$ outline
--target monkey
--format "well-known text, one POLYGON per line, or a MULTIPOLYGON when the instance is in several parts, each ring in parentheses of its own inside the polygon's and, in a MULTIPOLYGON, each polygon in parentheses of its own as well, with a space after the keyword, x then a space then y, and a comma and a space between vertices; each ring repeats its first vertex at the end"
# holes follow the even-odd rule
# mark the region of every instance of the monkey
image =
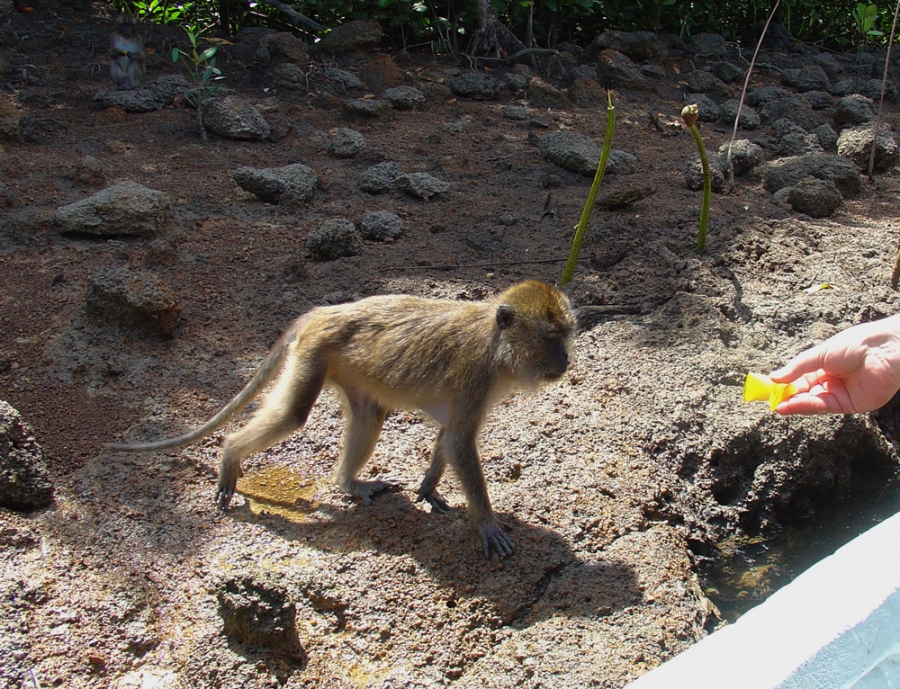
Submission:
POLYGON ((141 86, 145 78, 145 70, 146 56, 143 40, 136 30, 134 17, 130 14, 125 13, 116 18, 115 30, 110 37, 110 74, 115 84, 117 90, 131 90, 141 86))
POLYGON ((451 507, 436 489, 448 463, 454 469, 465 495, 471 519, 477 527, 486 558, 494 550, 502 557, 511 556, 513 545, 492 510, 476 443, 483 422, 492 407, 515 389, 530 391, 561 378, 569 367, 571 342, 578 326, 568 298, 556 287, 529 279, 512 286, 490 301, 469 302, 400 295, 373 296, 348 304, 317 307, 298 317, 274 345, 244 388, 214 416, 195 429, 177 437, 146 443, 105 445, 110 451, 147 452, 182 447, 215 432, 257 397, 274 380, 274 384, 248 422, 226 438, 221 448, 216 503, 225 511, 235 493, 243 459, 268 448, 301 429, 325 385, 335 388, 341 396, 345 420, 344 444, 332 478, 340 488, 370 506, 374 494, 402 485, 402 481, 381 475, 365 481, 357 477, 373 451, 387 414, 394 409, 421 409, 439 425, 429 463, 415 500, 427 502, 436 514, 447 512, 451 507))

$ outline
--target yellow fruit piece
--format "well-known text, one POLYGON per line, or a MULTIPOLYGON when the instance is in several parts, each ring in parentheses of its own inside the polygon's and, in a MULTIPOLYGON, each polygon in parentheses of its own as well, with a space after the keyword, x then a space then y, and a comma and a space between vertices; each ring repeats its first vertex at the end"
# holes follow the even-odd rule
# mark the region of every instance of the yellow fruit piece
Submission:
POLYGON ((764 374, 748 373, 745 379, 743 398, 744 402, 755 401, 769 401, 771 411, 781 402, 796 394, 797 390, 792 383, 774 383, 770 377, 764 374))

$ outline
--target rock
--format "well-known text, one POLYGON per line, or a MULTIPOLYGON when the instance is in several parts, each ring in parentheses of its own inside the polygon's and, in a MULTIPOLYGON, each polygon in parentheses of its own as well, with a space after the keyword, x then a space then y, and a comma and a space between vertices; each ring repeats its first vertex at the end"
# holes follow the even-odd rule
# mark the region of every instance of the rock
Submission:
POLYGON ((550 108, 563 109, 570 106, 568 99, 563 92, 539 78, 534 77, 528 83, 525 95, 531 106, 538 108, 550 108))
POLYGON ((272 575, 262 571, 250 571, 229 575, 216 583, 216 596, 218 603, 218 613, 224 623, 224 631, 227 636, 248 647, 284 651, 291 655, 303 653, 297 636, 296 619, 296 605, 289 599, 286 589, 277 582, 272 575))
MULTIPOLYGON (((568 130, 562 130, 542 136, 538 140, 538 147, 545 159, 566 169, 591 178, 595 175, 602 148, 587 136, 568 130)), ((627 173, 633 170, 636 163, 634 157, 621 151, 611 150, 607 163, 606 174, 627 173)))
MULTIPOLYGON (((735 176, 741 176, 751 171, 757 166, 763 162, 763 151, 761 147, 751 141, 744 139, 736 139, 733 144, 731 154, 731 162, 735 176)), ((726 159, 728 148, 728 142, 720 146, 718 152, 723 165, 726 159)))
POLYGON ((346 257, 361 255, 364 247, 362 238, 354 223, 341 217, 324 221, 321 226, 306 236, 306 247, 314 261, 328 261, 346 257))
POLYGON ((49 477, 47 464, 42 449, 35 439, 33 430, 28 423, 24 421, 18 411, 6 402, 0 399, 0 506, 21 511, 30 511, 46 507, 53 503, 54 487, 49 477))
POLYGON ((856 166, 850 161, 840 156, 826 153, 811 153, 800 156, 794 156, 771 161, 761 167, 763 184, 767 191, 773 193, 785 187, 795 186, 803 179, 810 176, 819 179, 831 180, 844 197, 859 195, 862 188, 862 181, 856 166))
POLYGON ((466 233, 466 243, 479 254, 486 255, 495 255, 504 248, 505 229, 502 225, 488 224, 480 224, 475 226, 466 233))
POLYGON ((802 132, 790 132, 781 137, 778 144, 778 153, 784 156, 796 156, 808 153, 819 152, 823 150, 819 141, 818 134, 802 132))
MULTIPOLYGON (((754 130, 759 128, 761 123, 760 117, 757 112, 745 104, 740 111, 739 127, 745 130, 754 130)), ((720 105, 720 121, 732 126, 738 113, 739 100, 728 100, 720 105)))
POLYGON ((726 84, 730 84, 743 81, 747 75, 745 70, 729 62, 719 61, 710 65, 710 72, 717 78, 726 84))
POLYGON ((406 174, 404 173, 397 177, 395 181, 396 187, 418 198, 425 199, 429 199, 436 194, 448 192, 451 187, 450 183, 436 178, 429 174, 425 173, 416 173, 406 174))
POLYGON ((619 52, 636 62, 640 62, 645 60, 658 64, 662 63, 668 56, 668 49, 658 35, 649 31, 624 32, 615 30, 605 30, 595 41, 595 45, 600 50, 612 49, 619 52))
POLYGON ((235 170, 233 176, 236 183, 243 189, 258 196, 265 201, 272 203, 278 203, 283 200, 307 202, 312 198, 318 182, 318 178, 314 170, 299 163, 279 168, 257 169, 244 166, 235 170))
POLYGON ((77 183, 85 186, 96 187, 100 187, 104 185, 106 181, 105 175, 101 164, 98 159, 93 156, 86 156, 76 164, 71 173, 71 179, 77 183))
POLYGON ((372 211, 363 215, 360 221, 360 231, 363 237, 371 240, 382 241, 386 239, 398 239, 403 233, 403 221, 397 214, 386 211, 372 211))
POLYGON ((306 74, 303 69, 292 63, 287 62, 277 65, 272 72, 272 80, 274 87, 294 91, 306 90, 306 74))
POLYGON ((885 91, 884 97, 886 102, 896 102, 898 95, 898 87, 893 81, 889 80, 883 84, 881 77, 866 80, 860 89, 860 93, 865 96, 872 98, 876 102, 881 99, 882 84, 885 91))
POLYGON ((164 338, 172 337, 182 309, 175 294, 156 277, 149 273, 133 271, 125 267, 107 266, 99 270, 89 279, 85 299, 85 311, 88 316, 102 319, 117 324, 135 326, 164 338))
POLYGON ((225 96, 218 98, 214 98, 204 103, 203 108, 204 125, 207 129, 224 138, 231 140, 245 140, 260 141, 266 139, 269 135, 271 130, 269 125, 260 113, 252 104, 237 96, 225 96))
POLYGON ((731 91, 727 85, 710 72, 702 70, 694 70, 684 76, 690 90, 695 93, 709 94, 714 97, 721 98, 729 98, 731 95, 731 91))
POLYGON ((0 94, 0 141, 13 141, 18 139, 20 135, 20 122, 23 114, 15 100, 9 94, 0 94))
POLYGON ((596 69, 597 80, 602 85, 619 89, 646 91, 653 89, 653 81, 644 75, 633 61, 625 55, 615 50, 607 49, 599 53, 596 69))
POLYGON ((728 52, 726 41, 721 35, 709 33, 698 33, 693 35, 685 46, 688 51, 703 56, 710 56, 725 57, 728 52))
POLYGON ((748 91, 746 99, 747 103, 754 107, 760 106, 760 104, 792 96, 792 93, 781 87, 773 85, 768 85, 758 89, 752 89, 748 91))
POLYGON ((826 52, 821 52, 812 57, 812 62, 822 67, 829 79, 833 81, 844 72, 844 67, 839 59, 833 54, 826 52))
POLYGON ((837 141, 837 153, 841 156, 849 159, 855 163, 860 170, 868 171, 873 142, 875 142, 874 170, 879 172, 892 168, 900 159, 900 149, 895 136, 887 123, 881 123, 878 127, 878 136, 874 134, 875 123, 871 122, 857 127, 848 127, 841 131, 837 141))
POLYGON ((383 31, 379 23, 373 20, 352 20, 332 29, 317 45, 319 49, 337 55, 343 55, 356 51, 364 51, 376 48, 383 38, 383 31))
POLYGON ((812 90, 804 93, 804 96, 814 110, 823 110, 832 106, 833 102, 833 97, 829 92, 812 90))
POLYGON ((375 194, 380 194, 388 192, 396 187, 396 181, 403 173, 399 166, 393 162, 384 162, 375 165, 366 170, 363 174, 360 180, 360 188, 364 191, 375 194))
POLYGON ((765 20, 759 20, 753 25, 749 44, 754 46, 760 43, 762 49, 785 52, 790 51, 794 43, 789 29, 782 25, 775 22, 770 22, 767 29, 765 20))
POLYGON ((721 117, 721 109, 711 98, 704 94, 693 94, 691 99, 698 107, 698 117, 701 122, 717 122, 721 117))
POLYGON ((588 79, 580 78, 576 78, 568 90, 568 98, 579 107, 592 107, 606 105, 606 93, 599 85, 594 78, 588 79))
POLYGON ((372 91, 382 91, 403 85, 407 79, 402 70, 397 66, 389 55, 381 53, 359 66, 359 75, 362 80, 372 91))
POLYGON ((820 145, 824 151, 828 151, 834 149, 837 143, 838 135, 830 125, 825 123, 814 129, 814 133, 817 135, 820 145))
POLYGON ((480 100, 491 100, 499 96, 504 91, 504 83, 492 75, 481 72, 467 72, 449 81, 449 85, 452 91, 459 96, 480 100))
POLYGON ((171 216, 171 200, 165 193, 149 189, 135 182, 127 181, 101 191, 87 198, 57 209, 53 217, 54 223, 60 233, 87 234, 107 237, 118 236, 133 236, 148 237, 157 233, 171 216))
POLYGON ((342 101, 342 108, 345 114, 352 117, 372 118, 376 118, 386 114, 392 111, 391 105, 386 101, 379 99, 363 99, 361 98, 342 101))
POLYGON ((126 91, 108 90, 102 91, 95 96, 95 100, 107 108, 119 107, 127 112, 142 113, 151 112, 163 109, 172 103, 176 97, 191 88, 191 84, 182 75, 164 75, 147 81, 142 87, 126 91))
POLYGON ((351 73, 344 70, 333 67, 326 68, 322 75, 326 80, 340 85, 343 90, 363 90, 367 87, 358 77, 351 73))
POLYGON ((340 128, 335 132, 331 141, 328 146, 328 152, 338 158, 349 158, 354 157, 360 153, 365 147, 365 139, 361 133, 352 129, 346 128, 340 128))
MULTIPOLYGON (((694 153, 691 158, 684 166, 683 172, 686 184, 689 189, 693 191, 697 191, 703 189, 704 183, 704 179, 702 163, 698 153, 694 153)), ((724 188, 725 180, 725 176, 722 167, 722 162, 718 155, 708 156, 710 175, 711 190, 715 192, 719 192, 724 188)))
POLYGON ((833 117, 835 122, 838 126, 849 125, 858 125, 873 121, 876 117, 875 107, 871 98, 858 94, 853 94, 840 98, 837 103, 833 117))
POLYGON ((531 117, 527 107, 516 105, 509 105, 504 108, 503 113, 503 118, 518 121, 526 121, 531 117))
POLYGON ((792 95, 783 98, 779 98, 765 102, 759 106, 758 112, 763 119, 771 122, 784 118, 790 119, 807 131, 812 130, 821 123, 818 116, 814 112, 806 99, 799 95, 792 95))
POLYGON ((801 180, 795 187, 790 187, 786 199, 795 211, 817 218, 829 217, 842 205, 843 201, 842 195, 832 181, 808 177, 801 180))
POLYGON ((831 87, 831 83, 827 75, 822 67, 813 63, 812 65, 805 65, 799 69, 786 69, 783 73, 783 79, 786 84, 802 92, 811 91, 830 91, 831 87))
POLYGON ((384 91, 383 98, 396 110, 404 111, 423 107, 426 103, 425 95, 418 89, 410 86, 398 86, 384 91))
POLYGON ((260 63, 273 67, 283 64, 294 64, 302 70, 306 69, 308 59, 306 44, 291 33, 283 32, 266 34, 260 42, 260 47, 256 57, 260 63))

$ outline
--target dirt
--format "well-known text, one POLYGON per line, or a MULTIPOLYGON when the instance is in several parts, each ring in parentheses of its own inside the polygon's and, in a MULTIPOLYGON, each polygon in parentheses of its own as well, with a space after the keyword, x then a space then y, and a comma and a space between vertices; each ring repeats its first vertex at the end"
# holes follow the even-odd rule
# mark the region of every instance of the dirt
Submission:
MULTIPOLYGON (((488 102, 454 97, 443 85, 467 67, 431 53, 391 53, 412 83, 431 94, 425 107, 365 120, 347 118, 314 80, 309 92, 279 91, 245 46, 224 47, 220 64, 229 88, 256 106, 277 132, 272 141, 244 142, 199 137, 195 112, 181 104, 143 115, 102 108, 93 97, 110 86, 105 56, 109 8, 38 2, 30 15, 0 8, 0 53, 11 67, 3 77, 23 114, 21 139, 4 142, 0 167, 7 191, 0 226, 0 394, 34 426, 57 489, 53 507, 28 515, 0 509, 0 645, 2 686, 133 687, 620 687, 697 641, 721 623, 697 576, 719 538, 744 531, 763 534, 851 488, 859 472, 894 461, 880 433, 895 419, 783 419, 739 399, 747 370, 767 371, 787 357, 848 325, 896 312, 899 297, 887 286, 897 245, 898 183, 895 169, 879 175, 828 219, 810 219, 775 201, 755 176, 738 178, 733 189, 713 195, 708 249, 694 252, 701 193, 688 190, 682 171, 696 147, 677 119, 688 94, 681 75, 716 59, 673 51, 653 92, 614 91, 617 125, 613 146, 637 157, 637 170, 604 179, 604 190, 635 202, 595 210, 570 293, 575 304, 610 307, 576 342, 573 366, 562 382, 534 395, 518 395, 497 406, 479 443, 494 508, 516 547, 512 558, 484 560, 454 477, 446 476, 442 493, 458 509, 438 516, 413 500, 436 429, 418 412, 392 413, 367 473, 407 476, 408 486, 363 506, 334 489, 328 478, 339 451, 342 424, 337 401, 326 394, 302 433, 248 461, 233 509, 224 515, 213 506, 217 438, 168 454, 124 456, 103 450, 104 441, 175 434, 207 418, 233 396, 289 321, 315 305, 395 292, 460 299, 482 299, 525 277, 557 282, 591 181, 543 160, 533 138, 567 127, 602 142, 606 107, 531 108, 525 121, 504 118, 504 106, 524 103, 511 90, 488 102), (155 239, 60 237, 51 220, 56 209, 128 179, 172 196, 171 222, 155 239), (223 577, 250 572, 275 577, 295 604, 300 654, 249 647, 225 636, 216 601, 223 577), (177 295, 183 312, 171 340, 87 316, 83 306, 88 279, 106 265, 150 271, 177 295), (320 263, 306 257, 304 237, 329 218, 358 218, 375 209, 400 215, 405 231, 396 241, 366 241, 362 255, 320 263), (310 203, 270 205, 238 189, 231 175, 240 166, 271 168, 300 162, 316 170, 319 186, 310 203), (450 182, 452 189, 425 201, 399 191, 376 196, 359 190, 360 174, 382 160, 450 182), (366 148, 352 159, 327 152, 335 128, 360 131, 366 148)), ((145 27, 151 78, 174 72, 167 55, 181 36, 177 27, 145 27)), ((334 66, 354 72, 369 54, 339 60, 312 55, 309 74, 334 66)), ((799 67, 816 51, 765 54, 768 65, 799 67)), ((742 134, 774 156, 771 122, 742 134)), ((729 140, 730 126, 702 124, 709 150, 729 140)), ((780 83, 771 66, 754 79, 754 86, 780 83)), ((884 119, 896 128, 900 110, 888 102, 884 119)), ((554 82, 551 63, 532 71, 554 82)))

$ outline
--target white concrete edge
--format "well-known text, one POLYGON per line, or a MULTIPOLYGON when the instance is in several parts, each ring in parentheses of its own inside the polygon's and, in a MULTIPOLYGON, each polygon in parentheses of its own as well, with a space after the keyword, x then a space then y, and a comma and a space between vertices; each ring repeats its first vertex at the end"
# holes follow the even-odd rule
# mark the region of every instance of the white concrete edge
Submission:
MULTIPOLYGON (((797 689, 850 687, 882 662, 900 653, 900 513, 872 528, 818 563, 732 624, 728 625, 629 685, 627 689, 797 689)), ((872 686, 891 687, 883 683, 872 686)))

